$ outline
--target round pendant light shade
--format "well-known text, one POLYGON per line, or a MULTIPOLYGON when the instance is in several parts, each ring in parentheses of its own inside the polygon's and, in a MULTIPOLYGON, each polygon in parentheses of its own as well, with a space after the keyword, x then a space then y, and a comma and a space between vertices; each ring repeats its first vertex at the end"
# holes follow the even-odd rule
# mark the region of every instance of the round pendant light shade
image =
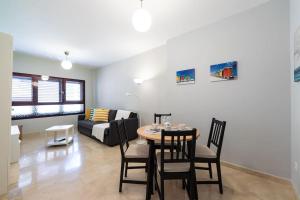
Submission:
POLYGON ((151 16, 148 11, 142 8, 142 0, 141 1, 141 8, 136 10, 133 15, 132 18, 132 23, 136 31, 141 32, 147 32, 150 28, 152 24, 152 20, 151 16))
POLYGON ((68 60, 63 60, 61 63, 62 68, 66 70, 70 70, 72 67, 72 63, 68 60))
POLYGON ((66 70, 70 70, 72 67, 72 63, 68 58, 69 54, 70 53, 66 51, 65 53, 66 57, 65 58, 61 63, 62 68, 66 70))

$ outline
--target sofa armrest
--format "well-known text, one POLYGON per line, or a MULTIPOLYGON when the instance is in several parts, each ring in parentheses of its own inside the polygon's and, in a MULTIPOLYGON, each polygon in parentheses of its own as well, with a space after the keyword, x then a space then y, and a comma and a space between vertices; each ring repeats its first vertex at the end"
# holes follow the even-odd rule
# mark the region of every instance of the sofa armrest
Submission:
POLYGON ((85 115, 78 115, 78 121, 83 120, 85 119, 85 115))

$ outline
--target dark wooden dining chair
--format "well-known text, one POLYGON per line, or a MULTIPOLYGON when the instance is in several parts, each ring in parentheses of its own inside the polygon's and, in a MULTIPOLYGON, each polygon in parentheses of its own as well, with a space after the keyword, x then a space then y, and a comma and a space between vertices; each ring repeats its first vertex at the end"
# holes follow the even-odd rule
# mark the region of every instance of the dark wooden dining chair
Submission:
POLYGON ((126 128, 124 119, 122 119, 117 123, 114 124, 118 127, 114 127, 117 128, 120 142, 121 160, 120 182, 119 183, 119 192, 122 192, 122 185, 123 183, 136 184, 145 184, 146 186, 147 182, 146 181, 136 180, 124 179, 124 170, 125 172, 125 177, 127 177, 127 170, 130 169, 137 169, 146 168, 148 160, 149 154, 149 147, 146 145, 142 145, 136 144, 130 145, 128 141, 127 130, 126 128), (143 163, 146 165, 144 166, 129 166, 129 163, 143 163))
POLYGON ((157 171, 160 177, 160 185, 159 187, 157 175, 155 175, 156 184, 156 188, 158 191, 160 199, 164 200, 165 193, 164 186, 164 180, 171 180, 175 179, 187 181, 186 188, 188 194, 191 200, 197 199, 198 195, 197 195, 195 170, 194 166, 194 162, 196 139, 196 128, 191 130, 179 131, 170 131, 162 130, 161 135, 161 152, 156 153, 156 161, 157 171), (171 151, 169 152, 165 151, 165 147, 167 140, 171 145, 171 151), (176 143, 182 143, 182 149, 177 149, 176 143), (186 140, 189 138, 189 141, 186 140))
POLYGON ((207 145, 197 145, 196 147, 195 158, 195 163, 207 163, 209 167, 194 167, 197 169, 204 170, 208 170, 211 179, 213 178, 212 173, 212 168, 211 164, 214 163, 216 164, 218 180, 216 181, 197 181, 197 184, 218 184, 220 193, 223 194, 223 188, 221 170, 220 158, 222 147, 224 135, 225 131, 226 123, 225 121, 220 121, 214 118, 213 117, 212 121, 208 140, 207 145), (216 150, 215 151, 211 148, 214 146, 216 150))
POLYGON ((166 117, 171 116, 171 113, 167 114, 160 114, 154 113, 154 123, 155 123, 159 122, 157 123, 161 124, 161 119, 162 117, 166 117))
MULTIPOLYGON (((171 116, 171 113, 165 114, 160 114, 154 113, 154 121, 155 125, 157 123, 161 124, 161 118, 164 117, 171 116)), ((155 148, 157 150, 159 150, 161 147, 161 143, 159 141, 155 141, 154 149, 155 148)), ((170 145, 166 143, 165 148, 166 149, 170 150, 170 145)))

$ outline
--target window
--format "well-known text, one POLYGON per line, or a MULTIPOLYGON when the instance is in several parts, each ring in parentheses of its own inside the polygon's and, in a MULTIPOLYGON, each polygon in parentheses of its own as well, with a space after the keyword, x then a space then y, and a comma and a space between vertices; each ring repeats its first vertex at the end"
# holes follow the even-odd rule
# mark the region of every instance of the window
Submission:
POLYGON ((81 80, 53 77, 49 77, 49 80, 42 80, 41 75, 37 75, 17 73, 13 73, 12 86, 12 119, 22 119, 55 116, 75 114, 79 114, 84 113, 85 105, 85 81, 81 80))
POLYGON ((82 92, 82 84, 80 82, 70 81, 66 81, 66 101, 81 101, 83 97, 82 92))
POLYGON ((12 80, 12 101, 19 102, 31 102, 32 100, 33 93, 32 90, 32 79, 31 77, 19 76, 14 76, 12 80))
POLYGON ((52 81, 54 80, 42 81, 44 80, 39 80, 38 83, 38 102, 41 103, 57 103, 61 101, 60 98, 61 90, 60 85, 60 81, 58 80, 52 81))

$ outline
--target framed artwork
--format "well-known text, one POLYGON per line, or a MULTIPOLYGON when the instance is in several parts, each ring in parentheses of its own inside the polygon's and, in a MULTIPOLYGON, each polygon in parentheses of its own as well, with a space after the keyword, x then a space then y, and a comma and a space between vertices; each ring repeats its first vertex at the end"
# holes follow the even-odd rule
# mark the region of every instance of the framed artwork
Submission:
POLYGON ((195 82, 195 68, 191 69, 190 69, 178 71, 176 73, 176 83, 180 85, 185 84, 194 84, 195 82))
POLYGON ((236 80, 238 76, 237 71, 237 61, 232 61, 234 62, 229 62, 220 64, 212 65, 210 67, 210 81, 213 82, 231 80, 236 80))
POLYGON ((294 47, 294 80, 295 82, 299 82, 300 80, 300 26, 296 31, 295 33, 294 44, 295 42, 294 47))

